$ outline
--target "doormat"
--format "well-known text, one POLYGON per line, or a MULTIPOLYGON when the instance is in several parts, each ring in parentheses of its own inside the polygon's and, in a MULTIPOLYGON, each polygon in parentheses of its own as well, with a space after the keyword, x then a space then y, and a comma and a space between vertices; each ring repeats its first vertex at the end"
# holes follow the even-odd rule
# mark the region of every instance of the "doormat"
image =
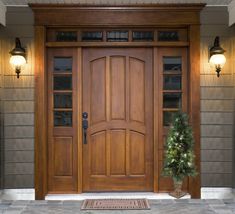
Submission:
POLYGON ((144 199, 88 199, 84 201, 81 207, 81 210, 149 210, 150 208, 150 204, 149 206, 148 200, 144 199))

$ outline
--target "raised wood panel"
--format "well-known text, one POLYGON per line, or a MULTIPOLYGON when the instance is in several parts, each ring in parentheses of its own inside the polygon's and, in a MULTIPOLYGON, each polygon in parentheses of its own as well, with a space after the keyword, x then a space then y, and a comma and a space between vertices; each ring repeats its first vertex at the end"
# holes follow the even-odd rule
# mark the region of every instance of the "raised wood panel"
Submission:
POLYGON ((106 117, 106 91, 105 87, 106 77, 106 60, 105 58, 101 58, 95 60, 91 62, 91 71, 90 69, 91 75, 91 81, 90 85, 91 89, 91 104, 90 102, 91 108, 91 116, 90 114, 92 124, 98 123, 102 121, 105 121, 106 117))
MULTIPOLYGON (((88 130, 88 143, 83 145, 83 187, 84 191, 110 191, 114 190, 123 191, 140 191, 140 185, 142 190, 152 190, 152 178, 153 154, 152 146, 153 142, 152 137, 152 107, 151 103, 152 97, 152 85, 151 81, 152 73, 152 54, 151 49, 144 49, 140 48, 136 49, 94 49, 84 49, 83 62, 83 82, 88 82, 93 78, 90 71, 92 68, 91 64, 100 59, 106 59, 105 64, 100 65, 106 72, 96 77, 100 84, 96 91, 91 89, 90 84, 84 84, 83 97, 83 111, 93 114, 100 111, 99 109, 105 104, 105 120, 90 124, 88 130), (92 98, 99 90, 104 93, 106 102, 101 105, 102 99, 91 108, 92 98), (122 109, 117 109, 119 102, 122 109), (92 169, 90 173, 88 169, 92 169)), ((88 116, 88 121, 93 119, 88 116)))
POLYGON ((73 173, 71 172, 73 171, 72 167, 73 163, 72 138, 70 137, 55 137, 54 140, 54 164, 55 176, 72 176, 73 173))
POLYGON ((106 132, 104 131, 97 133, 91 135, 90 148, 90 156, 91 168, 86 170, 91 170, 91 176, 101 175, 105 176, 106 174, 106 132))
POLYGON ((145 175, 145 157, 146 153, 145 146, 145 142, 146 142, 144 134, 135 132, 134 131, 130 131, 130 175, 145 175))
POLYGON ((110 56, 110 64, 111 92, 111 119, 115 120, 124 120, 126 117, 126 102, 125 104, 126 98, 126 87, 125 89, 126 83, 125 85, 126 80, 125 76, 126 70, 126 61, 125 57, 116 56, 112 56, 111 58, 110 56))
POLYGON ((110 150, 110 174, 111 176, 120 175, 126 175, 126 135, 125 130, 111 130, 110 150))
POLYGON ((130 75, 130 120, 132 121, 136 121, 141 123, 145 123, 145 72, 145 63, 139 59, 133 58, 131 57, 129 61, 130 75))

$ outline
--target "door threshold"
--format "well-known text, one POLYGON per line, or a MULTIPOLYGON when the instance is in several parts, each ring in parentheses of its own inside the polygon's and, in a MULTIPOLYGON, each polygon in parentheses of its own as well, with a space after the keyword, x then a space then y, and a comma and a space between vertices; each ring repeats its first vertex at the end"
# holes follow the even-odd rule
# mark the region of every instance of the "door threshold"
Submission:
MULTIPOLYGON (((95 199, 128 199, 145 198, 150 200, 163 199, 175 199, 167 193, 163 193, 143 192, 120 192, 116 193, 112 192, 103 192, 101 193, 92 193, 72 194, 48 194, 45 198, 45 200, 76 200, 95 199)), ((188 194, 181 198, 184 199, 189 199, 192 197, 188 194)))

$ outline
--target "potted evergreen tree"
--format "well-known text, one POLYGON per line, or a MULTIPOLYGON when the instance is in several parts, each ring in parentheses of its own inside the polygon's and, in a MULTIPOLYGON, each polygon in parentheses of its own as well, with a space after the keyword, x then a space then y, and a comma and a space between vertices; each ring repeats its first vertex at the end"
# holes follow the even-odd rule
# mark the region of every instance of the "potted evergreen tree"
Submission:
POLYGON ((188 122, 188 115, 185 113, 180 112, 176 113, 174 118, 173 123, 169 130, 165 146, 165 153, 164 160, 163 175, 172 177, 174 182, 174 191, 168 194, 174 197, 179 198, 183 197, 186 193, 182 192, 182 184, 185 177, 189 176, 193 176, 197 175, 194 161, 195 157, 194 152, 194 141, 192 129, 188 122))

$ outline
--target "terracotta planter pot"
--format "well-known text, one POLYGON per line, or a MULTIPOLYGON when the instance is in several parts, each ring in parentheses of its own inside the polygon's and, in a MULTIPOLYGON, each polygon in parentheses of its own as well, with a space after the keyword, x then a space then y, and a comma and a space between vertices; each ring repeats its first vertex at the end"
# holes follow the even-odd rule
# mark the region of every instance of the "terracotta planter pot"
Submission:
POLYGON ((182 189, 183 180, 179 180, 173 179, 174 183, 174 191, 169 193, 170 196, 171 194, 171 196, 176 198, 180 198, 186 195, 188 193, 183 192, 182 189))

